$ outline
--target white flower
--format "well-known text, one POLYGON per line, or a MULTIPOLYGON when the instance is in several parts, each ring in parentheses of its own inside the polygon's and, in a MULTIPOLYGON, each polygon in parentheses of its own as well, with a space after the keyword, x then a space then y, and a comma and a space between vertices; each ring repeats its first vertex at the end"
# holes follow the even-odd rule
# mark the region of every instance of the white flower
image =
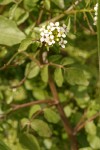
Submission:
POLYGON ((60 27, 58 30, 58 37, 61 37, 65 38, 66 37, 65 30, 63 27, 60 27))
POLYGON ((65 48, 65 44, 68 42, 62 38, 61 37, 61 42, 60 40, 59 45, 63 48, 65 48))
POLYGON ((67 28, 65 24, 62 25, 64 26, 60 26, 59 22, 55 22, 55 23, 50 22, 47 26, 44 27, 44 25, 40 30, 40 41, 45 43, 47 45, 51 46, 55 44, 56 43, 57 43, 63 48, 65 48, 65 43, 66 45, 67 41, 63 39, 65 38, 68 31, 67 32, 67 28))
POLYGON ((98 11, 98 2, 94 7, 95 14, 94 19, 94 25, 97 25, 98 11))

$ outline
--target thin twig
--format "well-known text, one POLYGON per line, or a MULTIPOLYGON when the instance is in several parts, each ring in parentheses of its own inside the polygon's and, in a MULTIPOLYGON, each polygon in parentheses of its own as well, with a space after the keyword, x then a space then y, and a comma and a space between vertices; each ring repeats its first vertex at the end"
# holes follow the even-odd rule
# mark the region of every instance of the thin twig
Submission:
POLYGON ((34 101, 22 104, 18 105, 14 104, 12 104, 12 110, 15 111, 22 108, 28 107, 33 105, 46 103, 49 104, 50 103, 54 103, 54 101, 50 99, 46 100, 42 100, 34 101))
POLYGON ((58 93, 57 92, 56 87, 49 71, 49 85, 53 96, 56 104, 56 107, 58 111, 64 126, 65 130, 69 137, 71 144, 71 150, 78 150, 78 147, 76 138, 73 134, 73 129, 72 129, 68 119, 65 114, 62 106, 59 101, 58 93))
POLYGON ((66 10, 58 16, 57 16, 53 18, 46 22, 54 22, 62 18, 67 14, 72 13, 71 11, 76 7, 74 6, 77 6, 81 1, 82 3, 82 0, 78 0, 73 4, 66 10))
POLYGON ((74 129, 74 135, 75 135, 82 129, 83 129, 87 122, 93 121, 95 119, 100 116, 100 112, 97 113, 85 121, 83 122, 78 126, 76 126, 78 127, 74 129))
POLYGON ((4 114, 0 114, 0 119, 2 119, 7 118, 5 117, 11 114, 11 113, 16 111, 22 108, 24 108, 32 106, 38 104, 54 104, 55 106, 55 101, 51 100, 52 99, 49 99, 45 100, 39 100, 26 103, 22 104, 12 104, 10 109, 4 114))
POLYGON ((11 58, 8 62, 1 67, 0 66, 0 70, 3 70, 7 68, 13 60, 18 54, 18 52, 16 52, 11 58))

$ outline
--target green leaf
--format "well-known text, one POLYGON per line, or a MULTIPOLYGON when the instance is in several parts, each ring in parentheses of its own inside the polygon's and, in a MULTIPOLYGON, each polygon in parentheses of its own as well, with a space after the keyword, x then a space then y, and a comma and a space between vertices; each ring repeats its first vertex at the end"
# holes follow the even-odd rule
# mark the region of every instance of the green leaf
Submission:
POLYGON ((90 4, 91 0, 85 0, 86 6, 88 6, 90 4))
POLYGON ((25 9, 29 10, 30 11, 34 8, 39 0, 24 0, 24 5, 25 9))
POLYGON ((23 40, 22 41, 18 50, 20 52, 25 51, 28 47, 28 46, 32 44, 32 38, 27 38, 23 40))
POLYGON ((37 48, 40 46, 40 42, 36 41, 35 40, 32 44, 32 51, 35 52, 36 52, 37 48))
POLYGON ((47 59, 51 62, 56 62, 54 63, 61 61, 59 60, 63 57, 60 55, 53 55, 51 56, 47 59))
POLYGON ((17 2, 16 4, 12 4, 14 5, 10 8, 9 15, 9 19, 12 20, 14 18, 15 12, 18 6, 17 2))
POLYGON ((59 8, 64 9, 64 0, 51 0, 54 4, 58 6, 59 8))
POLYGON ((45 65, 45 67, 44 65, 42 69, 41 67, 41 78, 43 82, 47 83, 48 81, 48 65, 45 65))
POLYGON ((0 150, 11 150, 4 142, 0 139, 0 150))
POLYGON ((64 107, 64 111, 67 117, 70 117, 73 111, 73 110, 69 104, 68 106, 66 106, 64 107))
POLYGON ((0 5, 6 5, 12 2, 15 2, 12 0, 0 0, 0 5))
POLYGON ((69 57, 66 57, 61 60, 61 65, 65 66, 68 65, 73 64, 75 62, 74 59, 73 59, 69 57))
POLYGON ((9 20, 6 18, 2 16, 0 16, 0 44, 11 46, 19 43, 24 39, 25 39, 25 37, 24 33, 19 30, 16 25, 14 21, 10 20, 9 20))
POLYGON ((22 118, 21 121, 21 127, 24 128, 29 122, 30 121, 26 118, 22 118))
POLYGON ((28 63, 25 70, 25 77, 26 75, 28 79, 30 79, 36 77, 39 73, 40 69, 36 62, 30 62, 32 63, 28 63))
POLYGON ((85 126, 85 129, 88 134, 93 135, 95 136, 96 134, 96 126, 92 120, 91 122, 87 122, 85 126))
POLYGON ((31 122, 31 125, 32 129, 36 131, 41 137, 49 137, 53 134, 52 133, 47 123, 41 120, 35 119, 31 122))
POLYGON ((87 137, 89 143, 92 148, 96 150, 100 149, 100 138, 98 136, 92 135, 88 135, 88 139, 87 137))
POLYGON ((39 88, 34 88, 32 92, 33 96, 38 100, 41 99, 42 100, 46 98, 47 98, 47 92, 46 91, 39 88))
POLYGON ((27 133, 24 133, 20 135, 19 139, 20 143, 24 149, 30 150, 34 149, 35 150, 40 150, 40 147, 38 142, 35 136, 32 135, 27 133))
POLYGON ((60 118, 58 114, 56 112, 49 108, 46 108, 44 111, 44 116, 47 120, 47 121, 51 123, 55 123, 55 124, 59 122, 60 118))
POLYGON ((44 7, 48 10, 50 10, 50 0, 44 0, 44 7))
POLYGON ((78 84, 76 85, 82 85, 87 86, 89 83, 86 75, 85 74, 84 70, 83 69, 75 68, 70 68, 67 70, 65 70, 65 78, 67 81, 68 82, 72 85, 78 84))
POLYGON ((54 74, 54 79, 56 83, 58 86, 59 87, 61 87, 63 83, 64 79, 63 77, 62 70, 61 68, 56 68, 54 74))
POLYGON ((35 105, 31 107, 29 111, 29 118, 31 118, 33 114, 40 110, 41 110, 41 109, 40 105, 35 105))

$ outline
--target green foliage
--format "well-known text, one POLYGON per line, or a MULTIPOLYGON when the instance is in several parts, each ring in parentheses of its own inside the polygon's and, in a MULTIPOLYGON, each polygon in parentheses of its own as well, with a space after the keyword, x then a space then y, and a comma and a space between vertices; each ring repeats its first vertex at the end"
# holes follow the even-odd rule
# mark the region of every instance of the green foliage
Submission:
POLYGON ((10 149, 1 139, 0 141, 0 149, 3 150, 10 150, 10 149))
POLYGON ((44 111, 44 116, 48 122, 54 123, 58 123, 60 119, 58 114, 54 111, 52 109, 46 108, 44 111))
POLYGON ((0 33, 1 37, 0 40, 0 44, 11 46, 19 43, 24 39, 25 39, 25 37, 24 33, 19 30, 16 25, 14 21, 9 20, 6 18, 2 16, 0 16, 0 33))
POLYGON ((40 70, 40 69, 37 63, 36 62, 32 62, 27 64, 25 72, 25 76, 29 79, 33 78, 37 76, 40 70))
POLYGON ((31 128, 36 131, 39 135, 39 136, 44 137, 50 137, 52 134, 51 130, 46 122, 42 121, 43 120, 34 119, 31 123, 31 128))
POLYGON ((59 88, 60 87, 61 87, 63 83, 64 79, 63 78, 62 69, 61 68, 57 68, 56 70, 55 68, 54 77, 55 81, 59 88))
MULTIPOLYGON (((100 67, 98 62, 100 45, 100 20, 98 15, 98 26, 93 26, 94 11, 94 7, 97 2, 96 0, 93 1, 89 0, 82 1, 58 0, 0 0, 0 74, 0 146, 0 150, 54 150, 70 150, 72 145, 70 145, 71 140, 66 132, 65 127, 71 126, 78 142, 79 150, 100 150, 100 84, 98 80, 100 67), (67 42, 64 49, 59 46, 59 41, 52 46, 46 46, 45 43, 40 42, 40 27, 48 24, 51 22, 59 22, 61 26, 66 25, 68 32, 66 38, 67 42), (67 126, 67 123, 63 124, 66 119, 69 125, 67 126), (76 5, 73 3, 76 2, 76 5)), ((99 9, 98 14, 100 13, 100 8, 99 9)), ((98 1, 100 7, 100 2, 98 1)))
POLYGON ((34 148, 36 150, 40 150, 40 147, 36 138, 32 135, 27 133, 23 133, 23 135, 22 133, 19 139, 20 142, 24 149, 30 150, 34 148))

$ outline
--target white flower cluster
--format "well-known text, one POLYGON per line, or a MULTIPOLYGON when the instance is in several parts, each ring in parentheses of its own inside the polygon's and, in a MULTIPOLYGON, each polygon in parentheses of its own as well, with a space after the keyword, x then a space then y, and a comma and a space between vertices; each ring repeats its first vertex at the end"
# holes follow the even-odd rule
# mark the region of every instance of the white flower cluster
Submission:
POLYGON ((43 26, 40 30, 40 37, 41 35, 40 40, 43 44, 43 42, 47 45, 51 46, 55 44, 56 42, 63 48, 65 48, 65 44, 67 43, 67 40, 65 40, 66 35, 68 31, 66 26, 64 23, 63 26, 60 26, 59 22, 55 22, 55 23, 50 22, 47 26, 43 26))
POLYGON ((94 25, 97 25, 97 21, 98 11, 98 2, 94 7, 95 14, 94 21, 94 25))

